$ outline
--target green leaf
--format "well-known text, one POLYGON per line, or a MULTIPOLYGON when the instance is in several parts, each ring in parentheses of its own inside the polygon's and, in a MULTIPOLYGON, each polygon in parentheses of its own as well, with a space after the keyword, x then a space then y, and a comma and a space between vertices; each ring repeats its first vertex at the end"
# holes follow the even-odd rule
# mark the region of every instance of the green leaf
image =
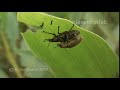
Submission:
POLYGON ((21 65, 26 68, 24 70, 24 74, 26 77, 35 78, 42 78, 53 77, 53 76, 50 72, 48 68, 51 68, 49 67, 38 58, 34 56, 30 50, 25 43, 25 42, 22 41, 21 46, 21 48, 18 52, 17 50, 17 54, 21 56, 21 65))
POLYGON ((98 78, 96 77, 103 78, 114 78, 118 74, 119 68, 118 58, 116 55, 108 45, 102 38, 95 34, 87 30, 81 28, 76 25, 75 25, 73 29, 75 30, 79 30, 80 31, 83 38, 82 42, 78 45, 75 47, 69 49, 56 47, 57 45, 57 43, 50 43, 49 48, 48 46, 49 42, 44 42, 45 39, 48 39, 53 37, 54 36, 41 32, 44 31, 45 31, 57 34, 58 30, 57 29, 58 26, 60 26, 60 32, 62 32, 70 30, 70 29, 73 24, 71 21, 64 19, 60 18, 45 14, 46 13, 33 12, 35 13, 30 12, 28 13, 24 12, 21 12, 17 13, 17 20, 26 24, 29 25, 40 26, 44 21, 44 25, 43 29, 40 30, 40 28, 37 32, 33 32, 29 30, 27 32, 23 33, 22 34, 23 37, 27 44, 31 49, 35 55, 48 64, 52 69, 55 76, 56 77, 71 77, 90 78, 98 78), (51 25, 50 26, 51 20, 53 20, 53 24, 51 25))

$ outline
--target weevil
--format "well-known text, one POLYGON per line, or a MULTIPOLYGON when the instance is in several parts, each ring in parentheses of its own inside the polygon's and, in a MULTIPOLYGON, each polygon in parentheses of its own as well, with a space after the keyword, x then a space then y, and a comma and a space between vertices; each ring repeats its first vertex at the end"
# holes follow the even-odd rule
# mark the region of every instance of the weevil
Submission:
POLYGON ((67 31, 60 33, 59 30, 60 27, 58 25, 58 35, 51 33, 43 31, 45 33, 50 34, 54 36, 52 39, 44 39, 50 42, 66 42, 73 38, 78 36, 80 33, 80 31, 76 30, 72 30, 73 26, 74 28, 74 23, 73 25, 69 31, 67 31))
MULTIPOLYGON (((80 43, 82 39, 83 38, 79 36, 80 32, 81 31, 76 30, 72 30, 74 26, 74 23, 73 26, 69 29, 71 30, 60 33, 59 30, 60 27, 58 25, 58 35, 54 34, 55 33, 51 33, 44 31, 42 32, 49 34, 50 34, 54 36, 52 39, 44 39, 50 42, 60 42, 60 43, 56 45, 59 46, 61 48, 70 48, 74 47, 80 43)), ((53 21, 53 19, 51 22, 51 26, 53 21)), ((43 23, 42 27, 44 25, 43 23)))
POLYGON ((74 47, 79 44, 82 40, 82 37, 78 36, 76 37, 75 37, 71 39, 67 42, 62 42, 59 44, 57 44, 58 47, 63 48, 70 48, 74 47))

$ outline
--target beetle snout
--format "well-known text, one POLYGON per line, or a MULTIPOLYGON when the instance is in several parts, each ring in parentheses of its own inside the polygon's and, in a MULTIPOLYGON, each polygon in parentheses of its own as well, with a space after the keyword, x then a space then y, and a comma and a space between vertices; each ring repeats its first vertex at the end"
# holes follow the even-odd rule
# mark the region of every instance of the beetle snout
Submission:
POLYGON ((77 30, 75 31, 76 35, 79 35, 80 33, 81 32, 77 30))

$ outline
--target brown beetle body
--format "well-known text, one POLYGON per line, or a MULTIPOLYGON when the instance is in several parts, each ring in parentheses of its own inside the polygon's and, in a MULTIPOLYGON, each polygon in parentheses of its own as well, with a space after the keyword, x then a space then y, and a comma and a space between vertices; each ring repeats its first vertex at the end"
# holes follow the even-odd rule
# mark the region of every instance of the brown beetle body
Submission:
POLYGON ((70 48, 74 47, 79 44, 82 40, 82 37, 76 36, 78 37, 75 37, 68 41, 67 43, 63 42, 57 45, 61 48, 70 48))
POLYGON ((70 31, 66 31, 62 33, 60 33, 60 34, 55 36, 51 39, 45 39, 51 42, 66 42, 71 39, 79 35, 80 32, 77 30, 72 30, 70 31))
POLYGON ((58 28, 58 35, 51 33, 43 31, 45 33, 50 34, 55 36, 51 39, 44 39, 50 42, 59 42, 61 43, 57 45, 61 48, 70 48, 74 47, 80 43, 82 39, 79 35, 80 33, 80 31, 76 30, 72 30, 73 26, 74 28, 74 23, 73 25, 69 31, 64 31, 66 32, 59 33, 59 25, 58 28))

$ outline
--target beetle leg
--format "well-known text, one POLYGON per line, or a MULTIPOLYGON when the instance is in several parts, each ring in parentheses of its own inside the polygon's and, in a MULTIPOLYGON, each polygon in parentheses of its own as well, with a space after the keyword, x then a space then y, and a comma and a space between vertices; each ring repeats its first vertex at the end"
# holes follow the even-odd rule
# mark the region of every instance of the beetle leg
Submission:
POLYGON ((60 26, 58 26, 58 34, 61 34, 59 31, 60 26))
POLYGON ((44 22, 41 23, 43 24, 39 26, 42 28, 43 28, 44 24, 44 22))
POLYGON ((45 33, 50 34, 56 36, 58 35, 51 33, 43 31, 45 33))
POLYGON ((48 46, 48 48, 50 44, 50 40, 48 46))
POLYGON ((53 21, 52 19, 50 25, 52 25, 53 21))
POLYGON ((48 48, 50 44, 50 39, 46 39, 42 42, 49 41, 48 48))
POLYGON ((50 44, 50 40, 52 39, 46 39, 42 42, 49 41, 48 48, 50 44))
POLYGON ((69 38, 67 34, 65 34, 65 40, 66 44, 68 40, 69 42, 69 38))
POLYGON ((50 41, 52 39, 45 39, 44 42, 46 41, 50 41))
POLYGON ((73 25, 70 29, 71 31, 74 26, 74 23, 73 25))

